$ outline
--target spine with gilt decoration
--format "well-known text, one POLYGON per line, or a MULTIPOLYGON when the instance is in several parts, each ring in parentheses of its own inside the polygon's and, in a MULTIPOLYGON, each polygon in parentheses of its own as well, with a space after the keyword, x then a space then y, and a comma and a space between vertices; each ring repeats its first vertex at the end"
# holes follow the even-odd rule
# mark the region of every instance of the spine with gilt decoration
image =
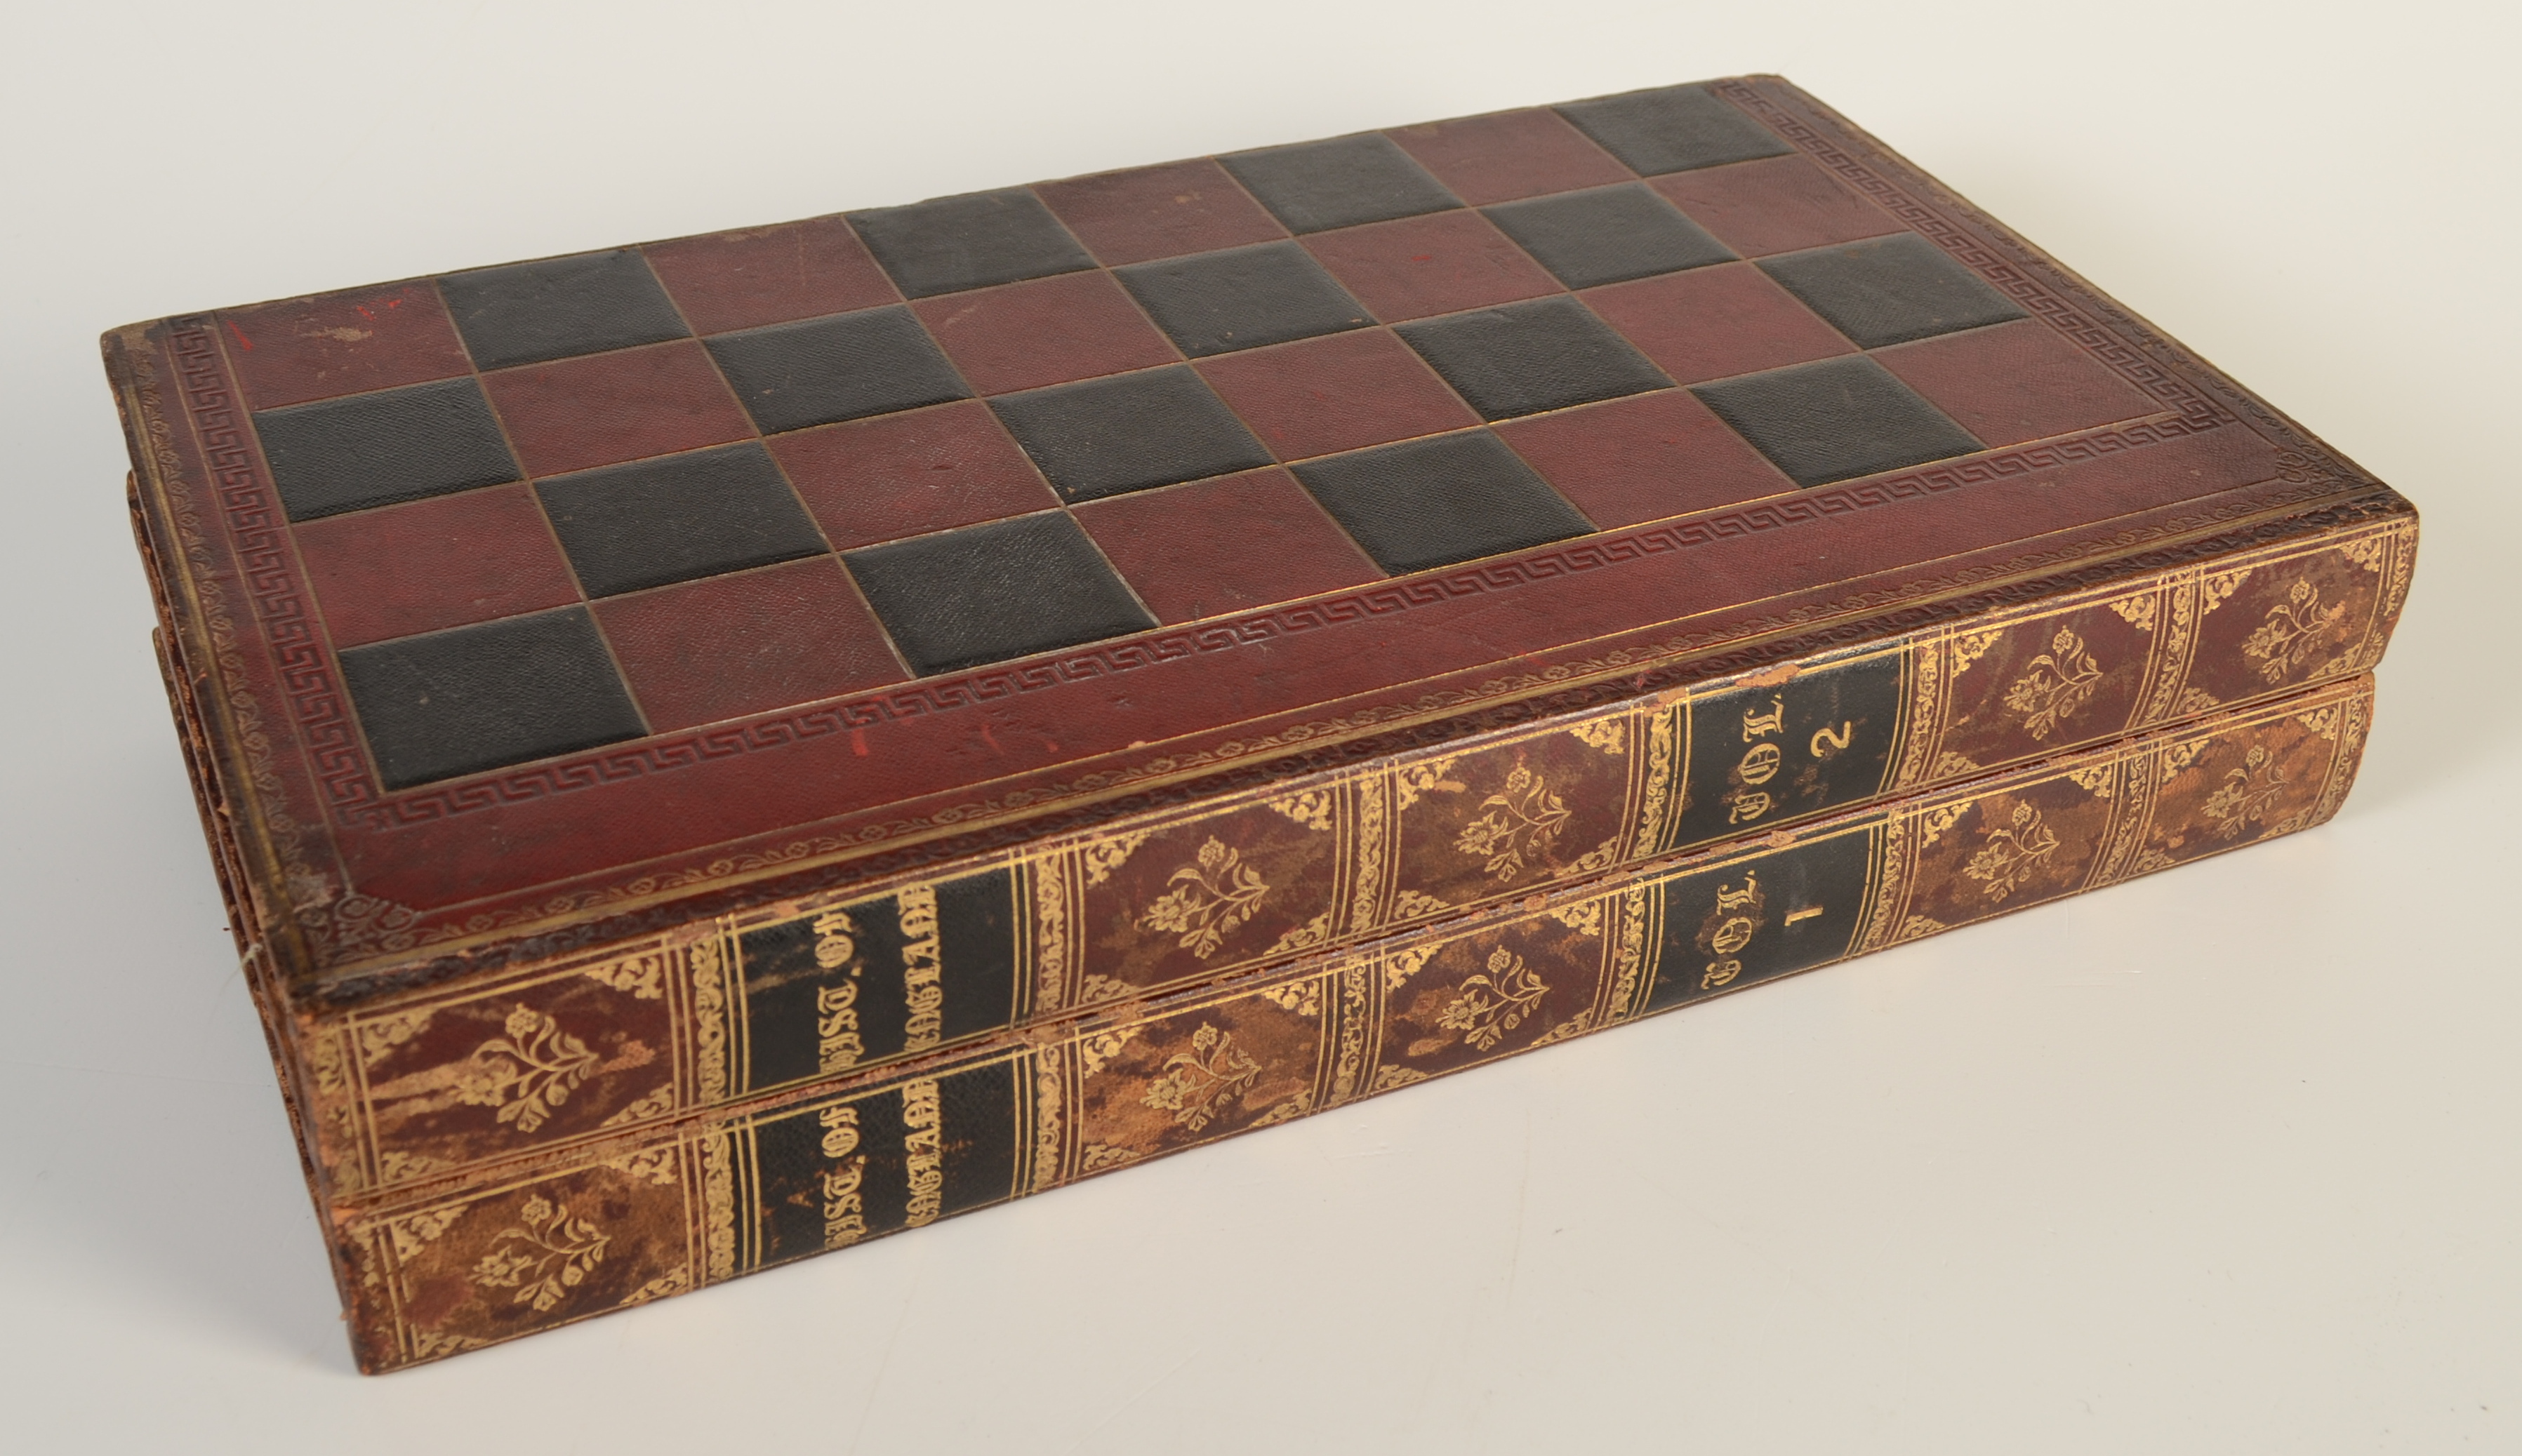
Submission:
MULTIPOLYGON (((1099 1005, 1056 1024, 929 1053, 912 1062, 645 1127, 625 1124, 532 1160, 378 1189, 333 1207, 331 1238, 363 1368, 395 1369, 585 1318, 1013 1199, 1776 978, 2322 823, 2351 787, 2370 717, 2371 676, 2358 675, 2016 768, 1837 811, 1709 850, 1655 857, 1485 909, 1198 984, 1099 1005)), ((616 974, 737 1017, 744 931, 729 927, 673 962, 616 974)), ((552 1055, 542 1022, 519 1012, 504 1025, 505 1056, 523 1066, 552 1055)), ((900 899, 885 924, 897 945, 929 910, 900 899)), ((723 1029, 699 1053, 731 1077, 740 1056, 723 1029)), ((848 927, 812 932, 879 944, 872 917, 852 909, 848 927)), ((2066 625, 2051 628, 2050 667, 2081 656, 2054 644, 2066 625)), ((1724 727, 1740 727, 1746 705, 1728 699, 1724 727)), ((2032 654, 2007 665, 2029 678, 2032 654)))
MULTIPOLYGON (((305 1010, 283 1032, 304 1054, 302 1106, 323 1198, 367 1198, 799 1090, 1118 1004, 1241 977, 1308 955, 1564 888, 1618 870, 2362 673, 2379 660, 2407 591, 2417 525, 2405 507, 2305 526, 2277 540, 1711 679, 1663 688, 1483 735, 1122 819, 899 883, 790 902, 323 1015, 305 1010)), ((216 805, 204 806, 214 843, 224 825, 216 805)))

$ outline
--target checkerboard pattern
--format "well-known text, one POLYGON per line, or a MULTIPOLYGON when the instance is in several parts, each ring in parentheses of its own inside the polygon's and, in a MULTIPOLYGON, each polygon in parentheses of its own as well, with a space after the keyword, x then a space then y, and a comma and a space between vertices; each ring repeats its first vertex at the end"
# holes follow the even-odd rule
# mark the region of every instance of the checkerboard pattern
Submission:
POLYGON ((234 310, 221 317, 263 449, 382 780, 397 789, 1146 630, 2145 415, 2150 400, 1717 95, 1682 86, 883 208, 234 310))

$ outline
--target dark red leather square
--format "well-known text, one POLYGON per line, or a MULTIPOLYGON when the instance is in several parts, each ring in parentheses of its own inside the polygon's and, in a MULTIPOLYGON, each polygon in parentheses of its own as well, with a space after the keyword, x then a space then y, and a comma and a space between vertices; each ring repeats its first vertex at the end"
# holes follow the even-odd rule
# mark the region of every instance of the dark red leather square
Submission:
POLYGON ((462 375, 472 367, 434 285, 424 280, 221 311, 217 317, 253 407, 262 409, 462 375))
POLYGON ((817 557, 605 599, 592 609, 653 731, 668 731, 791 705, 900 680, 906 676, 872 615, 835 557, 817 557))
POLYGON ((773 436, 767 444, 836 549, 843 550, 1044 509, 1057 504, 1054 494, 984 403, 963 401, 773 436))
POLYGON ((1812 162, 1798 157, 1779 157, 1670 174, 1654 179, 1650 185, 1743 256, 1758 256, 1872 237, 1899 230, 1900 224, 1880 208, 1840 184, 1812 162))
POLYGON ((1204 159, 1038 184, 1033 190, 1106 267, 1269 241, 1287 234, 1217 162, 1204 159))
POLYGON ((1043 387, 1175 362, 1180 356, 1107 272, 1095 269, 920 300, 911 307, 977 394, 993 394, 1043 387))
POLYGON ((1194 367, 1281 460, 1297 460, 1473 425, 1478 419, 1414 351, 1385 330, 1364 330, 1205 359, 1194 367))
POLYGON ((1796 488, 1790 480, 1686 390, 1665 390, 1498 424, 1492 428, 1546 479, 1599 526, 1607 529, 1762 497, 1796 488))
POLYGON ((495 372, 483 377, 484 387, 529 475, 548 476, 752 437, 754 429, 701 343, 689 340, 495 372))
POLYGON ((1090 502, 1072 512, 1149 609, 1165 623, 1177 623, 1276 603, 1375 579, 1382 573, 1285 471, 1272 469, 1090 502))
POLYGON ((842 217, 827 216, 782 225, 724 232, 648 245, 641 251, 696 334, 708 335, 896 302, 898 294, 842 217))
POLYGON ((2007 445, 2144 415, 2157 408, 2142 393, 2034 318, 1881 348, 1871 357, 1988 444, 2007 445))
POLYGON ((1453 210, 1308 236, 1303 244, 1344 287, 1381 321, 1395 322, 1503 303, 1560 291, 1555 279, 1476 211, 1453 210))
POLYGON ((343 648, 552 608, 580 600, 580 593, 530 487, 518 482, 300 523, 292 529, 333 644, 343 648))
POLYGON ((1470 205, 1480 206, 1495 203, 1631 180, 1630 171, 1553 111, 1533 108, 1391 129, 1385 133, 1470 205))
POLYGON ((1852 343, 1750 263, 1735 263, 1703 268, 1588 291, 1583 300, 1680 385, 1685 385, 1854 351, 1852 343))

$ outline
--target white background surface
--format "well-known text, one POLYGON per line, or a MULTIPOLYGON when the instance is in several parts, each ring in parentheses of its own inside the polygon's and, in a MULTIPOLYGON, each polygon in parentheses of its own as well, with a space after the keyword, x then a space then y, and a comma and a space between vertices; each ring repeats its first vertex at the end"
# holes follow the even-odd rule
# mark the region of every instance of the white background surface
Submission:
POLYGON ((2517 179, 2511 6, 2445 4, 1427 3, 667 5, 9 4, 0 48, 0 482, 1 727, 0 1442, 17 1451, 1161 1451, 2286 1452, 2522 1449, 2522 954, 2515 951, 2522 517, 2514 502, 2517 179), (2360 788, 2327 829, 720 1290, 383 1380, 353 1375, 270 1072, 236 968, 147 645, 148 601, 120 514, 123 450, 92 341, 103 327, 180 310, 1750 69, 1785 71, 2419 500, 2427 540, 2360 788))

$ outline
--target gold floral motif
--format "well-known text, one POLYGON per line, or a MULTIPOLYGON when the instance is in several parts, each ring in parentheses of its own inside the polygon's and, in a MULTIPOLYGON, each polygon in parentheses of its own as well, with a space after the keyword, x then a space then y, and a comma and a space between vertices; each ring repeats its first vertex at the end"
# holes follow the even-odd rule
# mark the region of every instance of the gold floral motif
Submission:
POLYGON ((1055 1185, 1061 1173, 1059 1154, 1063 1143, 1063 1078, 1056 1059, 1046 1056, 1035 1060, 1034 1082, 1035 1146, 1029 1192, 1042 1192, 1055 1185))
POLYGON ((337 1032, 330 1028, 310 1039, 308 1050, 312 1077, 319 1095, 332 1096, 348 1093, 350 1086, 345 1052, 337 1032))
POLYGON ((451 1166, 447 1160, 409 1152, 390 1150, 378 1154, 379 1180, 385 1183, 396 1183, 421 1176, 451 1166))
POLYGON ((2190 766, 2211 743, 2211 739, 2202 737, 2169 745, 2163 750, 2160 761, 2160 777, 2164 782, 2168 782, 2190 766))
POLYGON ((1234 1045, 1231 1034, 1204 1023, 1194 1031, 1190 1049, 1166 1059, 1164 1075, 1151 1084, 1143 1101, 1146 1107, 1173 1113, 1176 1123, 1197 1133, 1221 1111, 1225 1102, 1246 1090, 1260 1075, 1262 1065, 1234 1045))
POLYGON ((386 1228, 398 1263, 407 1264, 419 1255, 426 1246, 441 1236, 470 1209, 470 1205, 432 1209, 387 1221, 386 1228))
POLYGON ((1127 1163, 1142 1156, 1138 1150, 1089 1142, 1084 1146, 1081 1161, 1081 1172, 1091 1173, 1127 1163))
POLYGON ((435 1009, 426 1008, 393 1013, 357 1023, 355 1034, 363 1067, 373 1069, 397 1047, 406 1042, 426 1026, 435 1015, 435 1009))
POLYGON ((1618 943, 1614 951, 1614 981, 1609 1016, 1615 1020, 1627 1015, 1643 969, 1647 914, 1645 890, 1634 887, 1619 892, 1618 943))
POLYGON ((1312 1111, 1312 1092, 1308 1089, 1298 1093, 1286 1101, 1268 1110, 1253 1119, 1249 1125, 1256 1128, 1275 1125, 1299 1117, 1312 1111))
POLYGON ((1623 755, 1626 750, 1626 737, 1624 719, 1621 715, 1610 715, 1581 721, 1570 725, 1568 732, 1577 740, 1609 755, 1623 755))
POLYGON ((408 1333, 411 1354, 416 1361, 425 1361, 482 1347, 486 1342, 483 1339, 413 1327, 408 1333))
POLYGON ((1580 934, 1597 938, 1602 935, 1606 901, 1601 898, 1591 898, 1551 908, 1548 912, 1548 916, 1580 934))
POLYGON ((1580 856, 1570 864, 1568 872, 1572 875, 1598 872, 1608 868, 1617 860, 1621 838, 1616 834, 1593 849, 1580 856))
POLYGON ((2172 709, 2172 717, 2194 716, 2211 710, 2220 705, 2218 700, 2202 688, 2191 686, 2185 688, 2172 709))
POLYGON ((693 943, 689 949, 693 1018, 698 1063, 698 1094, 704 1105, 719 1103, 729 1095, 729 1082, 725 1016, 726 1006, 722 975, 724 968, 723 941, 715 935, 693 943))
POLYGON ((2232 571, 2205 576, 2201 584, 2201 604, 2199 615, 2211 614, 2224 601, 2231 597, 2254 571, 2255 568, 2245 567, 2232 571))
POLYGON ((1097 1074, 1131 1041, 1144 1029, 1145 1023, 1134 1023, 1091 1034, 1081 1039, 1079 1044, 1084 1076, 1091 1077, 1097 1074))
POLYGON ((2215 822, 2218 837, 2235 839, 2250 822, 2263 820, 2288 785, 2274 758, 2263 745, 2254 745, 2249 751, 2243 767, 2227 770, 2221 784, 2202 804, 2203 813, 2215 822))
POLYGON ((1080 1005, 1091 1005, 1125 998, 1133 989, 1129 983, 1117 978, 1097 974, 1090 974, 1085 978, 1078 1000, 1080 1005))
POLYGON ((690 1286, 690 1269, 684 1265, 648 1282, 622 1298, 622 1307, 630 1307, 685 1292, 690 1286))
POLYGON ((2296 714, 2296 721, 2319 738, 2336 744, 2343 719, 2343 705, 2335 702, 2296 714))
POLYGON ((1055 856, 1033 862, 1029 868, 1034 888, 1035 949, 1040 1009, 1048 1012, 1063 1008, 1070 956, 1068 878, 1061 872, 1055 856))
POLYGON ((2377 573, 2383 572, 2389 557, 2393 534, 2388 531, 2381 531, 2342 544, 2340 552, 2348 561, 2363 569, 2377 573))
POLYGON ((2101 763, 2068 771, 2067 778, 2097 797, 2112 797, 2115 763, 2101 763))
POLYGON ((1140 918, 1142 928, 1181 934, 1180 944, 1203 960, 1216 951, 1227 935, 1249 919, 1270 887, 1256 871, 1241 863, 1238 852, 1212 837, 1200 846, 1194 863, 1176 869, 1166 882, 1176 887, 1149 905, 1140 918))
POLYGON ((2172 867, 2176 862, 2172 856, 2158 848, 2149 846, 2136 857, 2133 865, 2132 874, 2143 874, 2172 867))
POLYGON ((703 1178, 705 1241, 709 1279, 715 1283, 730 1278, 735 1272, 736 1240, 733 1184, 733 1141, 724 1133, 701 1138, 699 1148, 703 1178))
POLYGON ((1370 1094, 1378 1093, 1429 1079, 1429 1073, 1399 1065, 1387 1065, 1378 1069, 1371 1081, 1368 1090, 1370 1094))
POLYGON ((1086 845, 1081 854, 1087 874, 1086 883, 1089 887, 1104 883, 1112 873, 1122 867, 1133 852, 1152 835, 1152 829, 1110 834, 1086 845))
POLYGON ((1502 946, 1492 952, 1483 971, 1468 976, 1439 1017, 1438 1025, 1463 1031, 1466 1043, 1483 1052, 1493 1048, 1537 1008, 1549 987, 1518 956, 1502 946))
POLYGON ((1976 800, 1963 800, 1929 808, 1921 816, 1921 845, 1931 845, 1974 807, 1976 800))
POLYGON ((1435 792, 1460 793, 1468 786, 1447 776, 1455 763, 1456 755, 1402 764, 1394 770, 1393 779, 1397 810, 1408 810, 1423 794, 1435 792))
POLYGON ((1447 901, 1416 889, 1401 889, 1396 896, 1392 919, 1396 922, 1451 912, 1458 907, 1447 901))
POLYGON ((517 1290, 512 1302, 530 1305, 538 1312, 548 1311, 599 1262, 611 1240, 584 1219, 571 1215, 566 1207, 536 1194, 520 1207, 518 1223, 500 1231, 493 1247, 475 1266, 472 1280, 477 1286, 517 1290))
POLYGON ((1438 943, 1424 942, 1389 953, 1384 962, 1383 980, 1386 991, 1397 989, 1403 984, 1441 948, 1438 943))
POLYGON ((2060 847, 2060 842, 2034 805, 2027 801, 2017 803, 2009 824, 1986 832, 1985 843, 1965 866, 1965 875, 1982 883, 1990 900, 2001 900, 2017 888, 2060 847))
POLYGON ((2321 606, 2317 587, 2310 580, 2297 580, 2286 601, 2268 609, 2265 621, 2246 638, 2241 649, 2245 657, 2259 660, 2262 677, 2271 683, 2280 682, 2314 652, 2320 640, 2337 626, 2348 610, 2344 602, 2321 606))
POLYGON ((2113 612, 2138 630, 2148 632, 2154 631, 2158 599, 2153 593, 2112 600, 2108 605, 2113 612))
POLYGON ((455 1071, 455 1092, 461 1103, 496 1108, 496 1120, 528 1133, 536 1131, 600 1063, 600 1057, 577 1038, 561 1030, 554 1017, 520 1004, 505 1021, 505 1035, 483 1042, 455 1071))
POLYGON ((634 1100, 604 1119, 599 1126, 610 1128, 650 1119, 674 1112, 677 1104, 676 1092, 672 1084, 659 1088, 647 1096, 634 1100))
POLYGON ((1331 912, 1327 911, 1317 915, 1302 925, 1288 930, 1263 953, 1265 959, 1272 959, 1324 944, 1331 938, 1331 912))
POLYGON ((639 1000, 661 999, 663 995, 661 979, 669 959, 665 954, 653 952, 602 963, 582 972, 586 978, 639 1000))
POLYGON ((1268 806, 1296 823, 1319 834, 1331 831, 1335 800, 1335 791, 1327 788, 1304 791, 1270 800, 1268 806))
POLYGON ((1392 814, 1387 812, 1402 774, 1396 774, 1392 780, 1371 779, 1359 786, 1354 865, 1350 908, 1350 931, 1361 933, 1378 928, 1386 886, 1385 858, 1391 847, 1392 814))
POLYGON ((1938 780, 1963 777, 1983 770, 1983 766, 1967 755, 1954 751, 1946 751, 1938 757, 1929 774, 1929 778, 1938 780))
POLYGON ((1961 634, 1952 639, 1950 674, 1951 678, 1958 678, 1979 659, 1986 654, 2003 637, 2003 628, 1961 634))
POLYGON ((1949 928, 1945 924, 1924 915, 1911 915, 1903 922, 1893 939, 1897 942, 1918 938, 1939 933, 1949 928))
POLYGON ((1559 796, 1550 792, 1541 778, 1519 762, 1509 776, 1502 791, 1483 799, 1479 807, 1489 812, 1464 827, 1455 845, 1461 853, 1486 857, 1485 872, 1502 881, 1511 880, 1524 869, 1527 854, 1536 860, 1544 856, 1571 816, 1559 796))
POLYGON ((679 1179, 679 1163, 675 1147, 670 1146, 639 1151, 606 1160, 603 1165, 635 1180, 643 1180, 658 1186, 672 1185, 679 1179))
POLYGON ((1651 849, 1659 842, 1672 775, 1677 708, 1656 711, 1650 720, 1648 752, 1650 756, 1636 842, 1639 845, 1651 849))
POLYGON ((2030 660, 2027 672, 2010 686, 2003 701, 2006 707, 2026 715, 2024 726, 2034 741, 2044 740, 2060 723, 2074 715, 2091 698, 2104 672, 2081 639, 2070 629, 2061 626, 2052 640, 2049 650, 2030 660))
POLYGON ((1288 1012, 1311 1018, 1321 1015, 1321 983, 1318 979, 1306 978, 1265 987, 1261 992, 1263 998, 1288 1012))

